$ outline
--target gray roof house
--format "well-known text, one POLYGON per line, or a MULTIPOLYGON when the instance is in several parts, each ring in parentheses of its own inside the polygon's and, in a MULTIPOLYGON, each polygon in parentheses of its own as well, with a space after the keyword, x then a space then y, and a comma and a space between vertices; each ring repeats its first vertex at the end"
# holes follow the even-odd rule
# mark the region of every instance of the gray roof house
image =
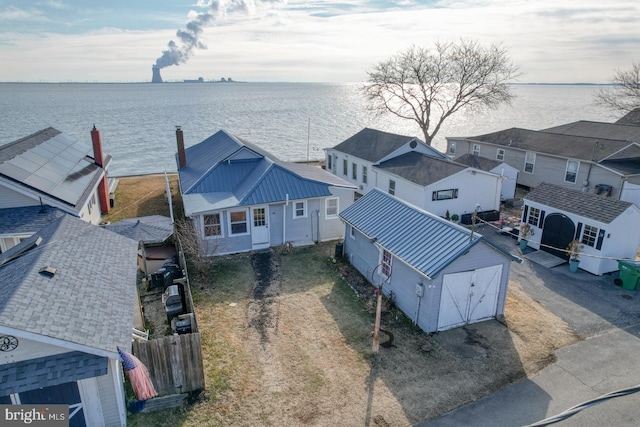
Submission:
POLYGON ((455 158, 469 153, 484 158, 501 160, 519 170, 518 184, 532 188, 546 182, 598 194, 615 199, 625 200, 640 205, 640 157, 640 126, 628 124, 580 121, 538 131, 514 128, 477 136, 458 138, 447 138, 447 154, 455 158))
POLYGON ((196 145, 185 148, 182 130, 178 129, 176 133, 178 149, 177 155, 179 182, 186 216, 191 218, 205 255, 218 255, 256 250, 285 244, 300 245, 343 238, 344 230, 338 216, 341 210, 353 203, 355 186, 333 175, 318 167, 281 161, 253 144, 222 130, 196 145))
POLYGON ((561 258, 568 259, 566 249, 570 241, 577 239, 582 245, 579 268, 596 275, 600 275, 618 270, 618 259, 635 260, 640 242, 640 208, 631 203, 619 200, 611 200, 593 194, 543 182, 525 196, 521 222, 527 223, 533 228, 534 234, 528 238, 528 246, 550 253, 561 258))
POLYGON ((504 312, 511 261, 522 261, 478 234, 377 189, 373 189, 342 212, 341 217, 347 228, 344 244, 344 255, 355 268, 376 284, 383 284, 383 294, 393 295, 394 303, 425 332, 440 331, 493 318, 504 312))
POLYGON ((107 179, 107 170, 112 157, 104 154, 99 131, 94 127, 91 131, 92 145, 76 140, 54 128, 50 127, 16 141, 0 146, 0 209, 30 206, 48 205, 95 224, 100 222, 101 214, 108 212, 111 204, 110 192, 117 181, 107 179))
POLYGON ((416 138, 388 133, 366 128, 332 148, 326 149, 327 170, 357 185, 360 193, 365 194, 374 188, 378 188, 420 207, 441 216, 457 214, 461 216, 477 209, 481 211, 493 211, 499 209, 502 178, 497 174, 451 161, 448 157, 416 138))
POLYGON ((134 307, 137 303, 136 284, 136 260, 137 242, 108 231, 69 215, 63 215, 21 243, 0 255, 0 334, 5 347, 0 354, 0 404, 34 403, 69 404, 71 425, 94 425, 117 426, 126 425, 126 410, 120 358, 116 348, 131 352, 131 345, 134 307))
POLYGON ((40 206, 30 206, 0 209, 0 254, 8 250, 59 218, 67 214, 59 209, 45 205, 40 206))
POLYGON ((515 168, 500 160, 495 160, 481 157, 470 154, 465 154, 456 158, 454 162, 462 164, 481 170, 491 172, 497 174, 501 177, 501 200, 514 199, 517 184, 517 180, 519 171, 515 168))

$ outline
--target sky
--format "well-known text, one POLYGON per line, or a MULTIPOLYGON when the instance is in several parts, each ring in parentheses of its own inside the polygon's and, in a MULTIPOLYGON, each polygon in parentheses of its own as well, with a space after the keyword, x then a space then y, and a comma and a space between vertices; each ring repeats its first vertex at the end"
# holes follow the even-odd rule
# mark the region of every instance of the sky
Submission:
POLYGON ((501 43, 522 73, 520 83, 608 83, 617 70, 629 69, 634 62, 640 62, 640 2, 636 0, 402 0, 398 1, 378 0, 111 0, 102 2, 81 0, 0 0, 0 82, 149 82, 152 76, 152 66, 159 64, 164 81, 203 78, 210 81, 230 77, 238 81, 283 82, 364 82, 373 66, 414 45, 433 49, 434 42, 456 42, 462 39, 473 40, 485 45, 501 43))

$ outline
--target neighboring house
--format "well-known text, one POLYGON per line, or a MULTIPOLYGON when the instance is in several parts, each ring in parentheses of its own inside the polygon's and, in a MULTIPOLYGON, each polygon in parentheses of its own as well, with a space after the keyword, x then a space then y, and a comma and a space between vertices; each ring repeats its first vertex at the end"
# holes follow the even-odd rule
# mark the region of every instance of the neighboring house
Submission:
POLYGON ((533 188, 544 182, 604 195, 616 199, 626 200, 640 205, 640 199, 636 194, 640 188, 640 126, 623 124, 580 121, 539 131, 515 128, 467 138, 447 138, 447 154, 456 159, 465 154, 472 154, 480 157, 503 161, 519 170, 518 184, 533 188))
POLYGON ((511 260, 521 261, 482 236, 374 188, 341 213, 347 229, 344 245, 344 254, 350 263, 375 285, 382 283, 385 296, 393 295, 393 302, 425 332, 440 331, 492 318, 504 312, 511 260))
POLYGON ((640 208, 629 202, 607 199, 600 196, 548 183, 542 183, 525 196, 522 217, 522 221, 531 225, 535 234, 528 238, 528 245, 536 249, 542 250, 568 260, 566 249, 570 241, 578 239, 582 244, 579 268, 596 275, 600 275, 618 270, 617 259, 630 259, 635 260, 640 242, 640 208))
POLYGON ((614 123, 621 124, 636 125, 640 125, 640 108, 637 108, 629 112, 624 116, 614 123))
POLYGON ((126 426, 126 407, 122 368, 117 348, 130 352, 134 311, 137 302, 136 283, 136 262, 137 242, 83 221, 70 215, 63 215, 19 244, 0 255, 0 341, 4 344, 0 356, 0 404, 68 404, 70 409, 70 426, 126 426))
POLYGON ((12 208, 0 209, 0 254, 17 245, 65 214, 64 212, 59 209, 45 205, 40 206, 31 206, 12 208))
POLYGON ((359 192, 365 194, 374 188, 378 188, 440 216, 445 216, 447 212, 460 215, 476 211, 491 211, 499 209, 501 180, 498 175, 450 161, 448 157, 416 138, 392 134, 366 128, 333 148, 326 149, 327 169, 336 175, 342 177, 359 186, 359 192))
POLYGON ((53 128, 49 127, 19 140, 0 147, 0 209, 30 206, 49 205, 93 224, 99 223, 103 214, 108 212, 111 204, 110 191, 107 172, 111 157, 103 154, 99 131, 94 127, 91 133, 93 146, 77 141, 53 128))
POLYGON ((340 211, 353 203, 355 186, 317 167, 301 164, 282 162, 265 151, 222 130, 196 145, 185 149, 182 130, 178 128, 176 132, 178 147, 177 159, 180 188, 186 216, 192 219, 197 236, 203 244, 207 255, 218 255, 256 250, 285 244, 300 245, 343 238, 344 229, 338 215, 340 211))
POLYGON ((455 159, 456 162, 481 170, 494 173, 500 176, 502 181, 500 195, 500 199, 503 200, 513 199, 515 196, 517 181, 519 170, 500 160, 494 160, 481 157, 470 154, 465 154, 455 159))

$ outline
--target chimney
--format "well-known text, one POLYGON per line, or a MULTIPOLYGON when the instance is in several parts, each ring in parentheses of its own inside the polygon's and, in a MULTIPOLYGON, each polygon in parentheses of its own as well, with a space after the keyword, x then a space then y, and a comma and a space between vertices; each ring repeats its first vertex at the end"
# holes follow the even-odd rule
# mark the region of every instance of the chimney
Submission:
POLYGON ((98 185, 98 193, 100 206, 102 214, 108 214, 110 207, 109 191, 107 179, 107 173, 104 167, 104 159, 100 134, 95 125, 91 131, 91 137, 93 145, 94 159, 95 164, 103 170, 103 176, 98 185))
POLYGON ((162 76, 161 78, 160 72, 160 68, 155 66, 153 66, 152 69, 153 74, 152 77, 152 83, 163 83, 162 76))
POLYGON ((178 170, 186 166, 186 156, 184 144, 183 132, 180 126, 176 126, 176 135, 178 154, 178 170))

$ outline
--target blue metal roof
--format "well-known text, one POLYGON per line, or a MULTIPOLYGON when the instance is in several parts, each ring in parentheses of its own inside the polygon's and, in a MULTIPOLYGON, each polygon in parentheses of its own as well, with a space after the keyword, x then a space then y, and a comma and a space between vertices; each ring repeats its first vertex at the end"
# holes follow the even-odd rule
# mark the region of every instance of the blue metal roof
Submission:
POLYGON ((355 188, 355 186, 318 167, 282 162, 263 150, 222 130, 200 143, 185 150, 187 165, 179 169, 179 177, 187 214, 241 205, 253 205, 291 200, 330 196, 329 186, 338 186, 355 188))
POLYGON ((434 277, 459 256, 481 241, 492 246, 510 258, 518 260, 505 250, 494 245, 475 232, 472 237, 470 231, 451 222, 411 205, 375 188, 339 214, 343 220, 370 238, 400 259, 429 277, 434 277))

